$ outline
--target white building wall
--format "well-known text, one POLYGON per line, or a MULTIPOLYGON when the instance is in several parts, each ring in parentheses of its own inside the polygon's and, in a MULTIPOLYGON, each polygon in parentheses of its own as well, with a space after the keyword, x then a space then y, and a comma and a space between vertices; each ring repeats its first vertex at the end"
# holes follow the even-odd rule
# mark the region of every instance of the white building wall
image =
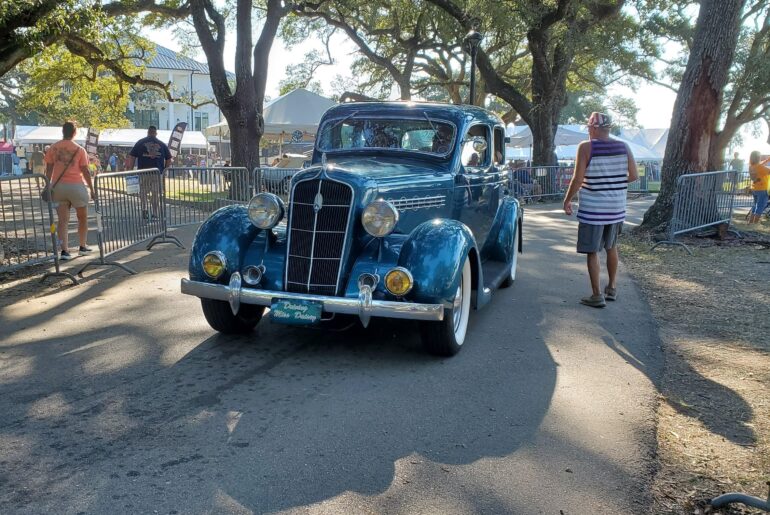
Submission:
MULTIPOLYGON (((164 83, 171 82, 172 86, 171 90, 175 98, 183 98, 190 100, 192 90, 192 103, 198 104, 208 100, 215 99, 209 76, 188 71, 147 68, 145 72, 145 77, 164 83)), ((216 124, 222 119, 221 114, 217 106, 213 104, 207 104, 196 109, 182 102, 170 102, 164 98, 159 100, 152 106, 158 114, 158 129, 172 129, 176 123, 183 121, 188 122, 188 130, 195 130, 195 112, 208 114, 208 125, 216 124)), ((130 103, 129 108, 133 113, 137 107, 130 103)), ((151 106, 138 106, 143 109, 147 109, 151 106)))

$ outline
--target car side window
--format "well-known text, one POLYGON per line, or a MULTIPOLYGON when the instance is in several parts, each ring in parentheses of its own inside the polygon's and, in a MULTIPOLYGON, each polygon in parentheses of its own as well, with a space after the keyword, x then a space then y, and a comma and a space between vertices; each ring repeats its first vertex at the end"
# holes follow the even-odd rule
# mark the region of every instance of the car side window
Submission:
POLYGON ((494 164, 498 165, 502 165, 504 163, 505 151, 505 130, 501 127, 494 127, 494 164))
POLYGON ((490 136, 489 129, 486 125, 478 124, 469 128, 463 140, 461 159, 463 166, 473 168, 479 168, 489 166, 489 155, 490 151, 489 144, 490 136))

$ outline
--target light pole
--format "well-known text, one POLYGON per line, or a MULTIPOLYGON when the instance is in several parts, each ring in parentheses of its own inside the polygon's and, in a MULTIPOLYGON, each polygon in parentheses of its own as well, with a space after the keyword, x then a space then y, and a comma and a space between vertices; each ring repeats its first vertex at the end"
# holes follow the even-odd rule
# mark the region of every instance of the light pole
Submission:
POLYGON ((468 32, 463 41, 463 50, 471 55, 470 93, 469 98, 469 104, 474 106, 475 92, 475 72, 477 51, 482 39, 482 35, 474 29, 473 29, 468 32))

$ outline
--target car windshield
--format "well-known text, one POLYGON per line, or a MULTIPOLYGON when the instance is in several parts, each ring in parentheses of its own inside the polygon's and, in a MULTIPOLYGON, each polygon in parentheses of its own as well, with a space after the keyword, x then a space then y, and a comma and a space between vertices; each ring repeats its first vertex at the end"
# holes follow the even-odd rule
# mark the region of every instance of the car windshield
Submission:
POLYGON ((425 152, 440 155, 447 154, 453 147, 455 136, 454 126, 448 122, 426 118, 420 119, 399 119, 354 117, 352 116, 341 120, 328 120, 321 128, 318 146, 319 151, 329 151, 355 149, 393 149, 425 152))

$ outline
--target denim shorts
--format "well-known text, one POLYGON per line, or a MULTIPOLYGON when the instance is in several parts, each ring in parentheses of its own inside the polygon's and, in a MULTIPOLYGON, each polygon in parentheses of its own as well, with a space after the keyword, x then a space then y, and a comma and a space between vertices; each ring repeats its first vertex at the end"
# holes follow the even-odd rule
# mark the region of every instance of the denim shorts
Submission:
POLYGON ((761 215, 767 206, 768 202, 768 191, 752 191, 754 199, 754 206, 751 212, 756 215, 761 215))

